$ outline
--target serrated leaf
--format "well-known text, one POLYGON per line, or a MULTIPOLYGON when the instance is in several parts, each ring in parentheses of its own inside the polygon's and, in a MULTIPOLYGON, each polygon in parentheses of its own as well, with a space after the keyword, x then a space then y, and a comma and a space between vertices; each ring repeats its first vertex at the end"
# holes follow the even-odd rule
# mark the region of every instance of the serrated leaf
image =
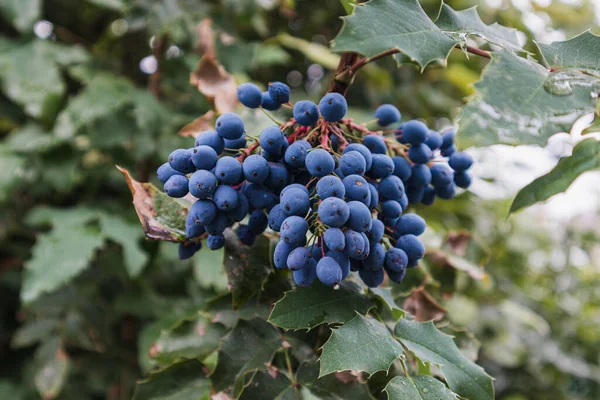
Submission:
POLYGON ((218 353, 218 362, 215 370, 210 377, 213 388, 216 392, 224 390, 234 385, 234 394, 238 395, 243 386, 243 375, 250 371, 265 369, 270 363, 275 353, 281 346, 282 341, 276 329, 265 321, 257 318, 248 321, 244 320, 239 320, 235 328, 222 338, 218 353))
POLYGON ((343 7, 347 14, 351 14, 356 4, 356 0, 340 0, 343 7))
POLYGON ((426 400, 454 400, 458 397, 441 382, 433 377, 424 375, 412 377, 396 376, 388 383, 384 390, 387 394, 388 400, 403 399, 426 400))
POLYGON ((274 370, 269 372, 259 371, 254 374, 251 380, 244 388, 238 400, 272 399, 283 400, 291 400, 300 399, 297 389, 292 386, 290 380, 284 375, 278 371, 274 370))
POLYGON ((450 37, 440 30, 424 11, 417 0, 406 0, 402 1, 388 0, 372 0, 355 8, 354 14, 344 17, 344 25, 332 43, 332 49, 336 52, 356 52, 368 57, 372 56, 390 49, 397 49, 424 68, 428 64, 435 61, 445 62, 448 55, 458 41, 450 37))
POLYGON ((516 51, 522 50, 517 34, 517 30, 512 28, 508 28, 498 24, 486 25, 481 19, 475 6, 464 10, 456 11, 446 4, 443 4, 438 18, 435 23, 441 30, 454 37, 459 38, 462 42, 466 42, 467 37, 472 35, 481 37, 491 43, 516 51))
POLYGON ((310 329, 323 323, 344 323, 354 318, 357 312, 364 314, 375 305, 372 300, 363 294, 357 285, 349 281, 343 281, 337 291, 318 282, 306 288, 298 288, 285 293, 284 297, 275 304, 268 321, 284 329, 310 329))
POLYGON ((519 191, 511 206, 509 213, 512 213, 524 208, 528 207, 538 202, 544 201, 556 194, 566 191, 576 178, 580 176, 584 172, 600 168, 600 142, 593 138, 589 138, 584 140, 576 145, 571 156, 561 158, 553 169, 546 174, 536 179, 519 191))
POLYGON ((304 399, 333 400, 358 400, 373 399, 366 382, 360 381, 354 376, 350 376, 353 379, 348 379, 349 373, 336 373, 325 376, 319 377, 319 366, 316 360, 302 363, 298 368, 295 377, 305 391, 302 392, 304 399))
POLYGON ((491 377, 480 367, 466 358, 460 351, 450 336, 439 331, 431 322, 423 323, 403 319, 399 321, 395 328, 395 334, 405 347, 414 353, 423 361, 437 364, 444 375, 449 386, 454 392, 463 397, 480 400, 494 399, 494 389, 491 377))
POLYGON ((261 290, 263 284, 271 271, 269 244, 269 239, 262 235, 258 237, 255 243, 252 247, 248 247, 240 242, 236 234, 230 229, 225 230, 225 247, 224 268, 227 275, 229 290, 232 295, 233 303, 233 308, 236 309, 240 307, 261 290))
POLYGON ((384 324, 372 318, 367 318, 358 313, 355 318, 336 329, 332 329, 331 336, 323 346, 320 360, 320 377, 337 371, 352 370, 364 371, 370 374, 380 371, 387 371, 392 362, 402 355, 402 346, 397 342, 384 324))
MULTIPOLYGON (((482 146, 501 143, 515 145, 532 144, 545 145, 549 137, 558 132, 569 132, 574 122, 582 116, 596 111, 597 103, 597 93, 600 82, 600 78, 580 71, 574 68, 550 71, 533 61, 519 57, 506 49, 492 54, 492 59, 482 74, 481 80, 475 84, 476 91, 462 111, 459 121, 459 138, 462 146, 478 145, 482 146)), ((593 48, 584 48, 581 52, 593 51, 593 48)))
POLYGON ((376 288, 369 288, 368 291, 370 293, 389 309, 396 321, 406 315, 405 311, 400 308, 396 303, 393 297, 392 292, 390 288, 382 287, 376 288))
POLYGON ((152 355, 154 360, 160 365, 167 365, 179 360, 196 358, 201 360, 218 348, 220 338, 225 334, 226 330, 221 324, 215 324, 203 315, 191 320, 183 320, 170 329, 162 331, 158 339, 154 342, 152 355))
POLYGON ((179 363, 152 373, 147 379, 143 380, 138 383, 132 400, 195 400, 208 399, 210 394, 210 381, 205 377, 202 364, 195 360, 191 360, 179 363))
POLYGON ((566 41, 556 42, 549 44, 536 43, 540 50, 544 61, 547 66, 555 68, 580 68, 600 71, 600 36, 595 35, 589 31, 587 31, 566 41))
POLYGON ((33 25, 40 17, 42 5, 41 0, 3 0, 0 4, 0 9, 2 16, 16 28, 20 31, 24 33, 32 29, 33 25))
POLYGON ((182 242, 185 237, 185 219, 189 203, 186 207, 185 200, 177 200, 168 196, 163 192, 150 183, 141 183, 133 179, 127 170, 117 166, 125 178, 133 197, 133 203, 137 214, 147 238, 154 240, 162 240, 174 242, 182 242))

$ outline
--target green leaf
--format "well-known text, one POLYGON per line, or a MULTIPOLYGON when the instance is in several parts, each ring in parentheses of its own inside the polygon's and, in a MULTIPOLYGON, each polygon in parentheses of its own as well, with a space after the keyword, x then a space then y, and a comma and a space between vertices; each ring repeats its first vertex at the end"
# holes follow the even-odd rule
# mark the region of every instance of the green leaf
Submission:
POLYGON ((320 377, 335 372, 347 370, 358 370, 372 374, 378 371, 387 371, 392 362, 402 355, 402 346, 397 342, 384 324, 372 318, 367 318, 358 313, 354 319, 338 328, 332 330, 331 336, 323 346, 320 360, 320 377))
POLYGON ((241 243, 234 232, 230 229, 225 231, 225 249, 224 266, 228 279, 229 290, 232 295, 233 303, 233 308, 237 309, 249 300, 253 296, 260 291, 267 277, 271 271, 269 239, 263 235, 259 236, 254 245, 250 248, 241 243))
POLYGON ((219 392, 234 384, 236 396, 242 388, 244 374, 250 371, 263 370, 271 361, 275 353, 281 346, 281 339, 277 331, 274 327, 263 320, 256 318, 249 321, 239 320, 235 328, 222 338, 218 354, 218 361, 216 369, 210 376, 214 391, 219 392))
POLYGON ((19 327, 14 333, 11 340, 11 347, 16 348, 27 347, 41 341, 50 335, 58 325, 59 321, 56 319, 38 319, 36 320, 29 321, 19 327))
POLYGON ((600 168, 600 142, 593 138, 589 138, 582 141, 575 146, 571 156, 561 158, 553 169, 546 174, 536 179, 519 191, 511 206, 509 213, 512 213, 538 202, 544 201, 556 194, 566 191, 576 178, 587 171, 600 168))
POLYGON ((224 256, 224 249, 214 250, 209 249, 208 246, 204 246, 196 255, 194 258, 194 276, 199 285, 205 288, 212 288, 218 292, 227 292, 228 286, 227 277, 223 266, 224 256))
POLYGON ((298 368, 296 374, 296 378, 304 390, 302 392, 304 399, 337 400, 358 400, 373 399, 366 382, 360 382, 357 378, 346 375, 340 376, 337 374, 332 374, 325 376, 319 377, 319 366, 316 360, 302 363, 298 368))
POLYGON ((368 291, 370 293, 389 309, 396 321, 406 315, 405 311, 400 308, 396 303, 393 297, 392 292, 390 288, 382 287, 376 288, 369 288, 368 291))
POLYGON ((449 386, 454 392, 463 397, 480 400, 487 399, 494 399, 494 389, 491 377, 480 367, 466 358, 457 347, 451 337, 439 331, 432 322, 423 323, 401 319, 395 327, 395 334, 403 344, 423 361, 437 364, 444 375, 449 386))
POLYGON ((16 154, 6 147, 0 146, 0 201, 3 201, 10 197, 12 193, 12 189, 18 185, 25 173, 26 159, 16 154))
POLYGON ((188 360, 157 371, 150 374, 148 378, 139 382, 135 390, 132 400, 206 400, 210 399, 210 383, 203 371, 203 365, 195 360, 188 360))
POLYGON ((158 339, 153 345, 154 360, 161 365, 167 365, 179 360, 196 358, 201 360, 218 348, 220 338, 225 334, 226 330, 221 324, 215 324, 203 315, 191 320, 183 320, 170 329, 162 331, 158 339))
POLYGON ((35 357, 37 366, 37 371, 34 378, 34 384, 41 397, 45 399, 54 399, 61 391, 66 381, 70 367, 70 360, 62 346, 61 338, 56 337, 51 337, 37 349, 35 357))
POLYGON ((412 377, 396 376, 388 383, 384 390, 387 394, 389 400, 399 399, 442 400, 454 400, 458 397, 440 381, 431 376, 424 375, 412 377))
POLYGON ((272 399, 287 400, 300 399, 298 392, 291 384, 290 380, 280 372, 276 370, 271 373, 260 371, 256 372, 249 383, 244 388, 238 400, 272 399))
POLYGON ((540 43, 536 43, 543 57, 543 60, 548 67, 557 68, 579 68, 600 71, 600 58, 599 54, 600 48, 600 36, 595 35, 589 31, 587 31, 569 40, 560 42, 555 42, 549 45, 540 43))
POLYGON ((148 260, 148 255, 143 250, 139 242, 141 238, 140 232, 138 226, 127 222, 121 218, 102 213, 100 217, 101 230, 105 238, 112 240, 121 245, 123 249, 123 254, 126 268, 130 277, 134 278, 140 275, 148 260))
POLYGON ((22 400, 23 398, 21 387, 14 384, 11 381, 2 379, 0 382, 0 398, 4 399, 17 400, 22 400))
MULTIPOLYGON (((575 69, 567 69, 551 72, 533 61, 518 57, 512 52, 505 50, 493 54, 492 59, 483 72, 481 80, 475 84, 476 91, 462 111, 459 121, 459 136, 462 146, 478 145, 482 146, 501 143, 514 145, 531 144, 545 145, 550 136, 559 132, 569 132, 574 122, 583 115, 595 112, 597 102, 596 95, 600 82, 599 78, 575 69)), ((582 48, 581 52, 593 51, 593 48, 582 48)))
POLYGON ((517 34, 517 30, 512 28, 508 28, 498 24, 486 25, 481 19, 475 6, 464 10, 456 11, 446 4, 443 4, 438 18, 435 23, 443 31, 455 38, 459 38, 461 42, 466 42, 468 36, 476 36, 481 37, 491 43, 516 51, 522 50, 517 34))
POLYGON ((354 14, 344 17, 344 25, 332 43, 332 49, 336 52, 356 52, 368 57, 392 49, 397 49, 414 61, 423 68, 432 62, 437 61, 445 63, 450 52, 458 42, 440 30, 424 11, 417 0, 372 0, 355 8, 354 14))
POLYGON ((318 282, 306 288, 298 288, 285 293, 284 297, 275 304, 268 321, 284 329, 310 329, 323 323, 343 323, 355 318, 357 312, 364 314, 375 305, 367 296, 362 294, 360 289, 356 284, 344 280, 337 291, 318 282))
POLYGON ((25 33, 32 30, 34 23, 40 18, 42 5, 40 0, 3 0, 0 4, 0 11, 3 17, 21 32, 25 33))
POLYGON ((18 128, 12 131, 7 138, 5 143, 8 148, 15 152, 29 154, 39 152, 43 152, 48 150, 60 142, 58 139, 37 124, 32 122, 28 122, 18 128))

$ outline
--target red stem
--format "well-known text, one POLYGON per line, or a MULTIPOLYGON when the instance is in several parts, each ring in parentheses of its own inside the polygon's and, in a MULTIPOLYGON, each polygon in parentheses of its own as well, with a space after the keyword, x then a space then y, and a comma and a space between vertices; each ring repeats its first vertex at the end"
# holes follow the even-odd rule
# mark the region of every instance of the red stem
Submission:
POLYGON ((239 156, 237 158, 238 161, 242 162, 256 149, 260 146, 260 143, 257 139, 251 146, 242 150, 242 154, 239 156))

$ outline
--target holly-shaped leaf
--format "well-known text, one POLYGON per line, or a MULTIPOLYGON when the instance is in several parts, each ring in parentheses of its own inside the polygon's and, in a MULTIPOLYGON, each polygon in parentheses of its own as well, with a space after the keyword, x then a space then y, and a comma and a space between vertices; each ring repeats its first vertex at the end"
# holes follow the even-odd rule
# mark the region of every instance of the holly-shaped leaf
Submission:
POLYGON ((213 388, 216 392, 222 391, 234 385, 234 394, 239 394, 244 384, 244 374, 250 371, 263 370, 270 364, 275 353, 281 346, 281 338, 274 327, 261 319, 256 318, 248 321, 240 319, 235 328, 222 338, 218 353, 217 367, 210 377, 213 388))
POLYGON ((480 367, 465 357, 460 351, 450 336, 439 331, 431 322, 423 323, 403 319, 399 321, 395 328, 395 334, 405 347, 417 355, 422 361, 436 363, 444 375, 451 389, 460 396, 476 400, 494 399, 494 389, 491 377, 480 367))
POLYGON ((353 374, 347 372, 339 373, 335 373, 319 377, 319 366, 316 360, 312 360, 302 363, 298 368, 296 374, 296 379, 301 384, 303 399, 310 399, 335 400, 358 400, 373 399, 373 398, 366 383, 353 374))
POLYGON ((142 183, 134 180, 126 169, 116 166, 123 174, 131 192, 133 197, 133 203, 142 226, 147 238, 154 240, 162 240, 174 242, 180 242, 184 240, 185 236, 185 220, 190 203, 180 199, 175 199, 170 197, 150 183, 142 183))
POLYGON ((517 30, 512 28, 508 28, 498 24, 486 25, 481 19, 475 6, 464 10, 456 11, 446 4, 443 4, 438 18, 435 23, 441 30, 465 43, 468 36, 477 36, 482 38, 491 43, 516 51, 522 50, 517 34, 517 30))
POLYGON ((586 33, 568 41, 539 46, 544 60, 550 65, 546 68, 529 59, 521 58, 507 50, 494 53, 491 61, 483 72, 481 80, 475 84, 476 92, 469 100, 458 120, 461 145, 478 145, 482 146, 500 143, 515 145, 530 144, 545 145, 549 137, 558 132, 569 132, 574 122, 586 114, 597 112, 600 87, 600 57, 597 49, 600 45, 600 37, 586 33))
POLYGON ((355 318, 357 312, 364 314, 375 305, 373 301, 363 294, 357 285, 349 281, 343 281, 337 291, 318 282, 306 288, 297 288, 285 293, 284 297, 275 304, 268 321, 284 329, 310 329, 323 323, 343 323, 355 318))
POLYGON ((320 359, 320 377, 335 372, 347 370, 353 370, 364 371, 370 374, 380 371, 387 371, 392 362, 402 355, 402 346, 394 338, 386 326, 375 319, 365 317, 357 313, 354 319, 338 328, 333 329, 330 337, 323 347, 320 359))
POLYGON ((185 400, 209 398, 210 392, 210 381, 206 378, 203 365, 196 360, 188 360, 151 373, 148 378, 139 382, 137 386, 132 400, 185 400))
POLYGON ((447 388, 443 383, 431 376, 424 375, 412 377, 396 376, 388 383, 384 390, 387 394, 388 400, 403 399, 426 400, 453 400, 457 399, 457 395, 447 388))
POLYGON ((249 382, 244 388, 238 400, 270 399, 287 400, 295 400, 300 398, 297 388, 293 387, 289 379, 278 370, 274 369, 268 372, 262 371, 254 372, 252 378, 248 377, 249 382))
POLYGON ((445 62, 448 55, 458 41, 444 33, 426 14, 417 0, 371 0, 371 1, 357 5, 353 14, 344 18, 344 25, 332 43, 332 47, 335 52, 356 52, 368 57, 392 49, 398 49, 406 56, 413 60, 423 68, 428 64, 435 61, 445 62))
POLYGON ((379 287, 375 288, 369 288, 367 292, 377 299, 388 308, 395 320, 402 318, 406 313, 396 303, 393 297, 391 289, 387 287, 379 287))
POLYGON ((520 190, 513 202, 510 209, 510 214, 539 202, 544 201, 556 194, 566 191, 573 181, 584 172, 600 168, 600 142, 594 138, 590 138, 584 140, 576 145, 571 156, 561 158, 555 167, 548 173, 536 179, 531 183, 520 190))

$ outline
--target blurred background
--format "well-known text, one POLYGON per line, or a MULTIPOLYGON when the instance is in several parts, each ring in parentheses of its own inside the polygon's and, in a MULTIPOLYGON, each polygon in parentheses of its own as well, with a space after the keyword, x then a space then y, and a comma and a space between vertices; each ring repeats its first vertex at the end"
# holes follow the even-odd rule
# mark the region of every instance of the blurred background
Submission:
MULTIPOLYGON (((208 48, 237 83, 252 81, 264 87, 271 81, 285 81, 293 89, 293 99, 319 99, 326 89, 339 59, 326 48, 341 27, 342 3, 336 0, 0 0, 0 360, 0 399, 130 399, 137 380, 155 366, 147 350, 175 316, 217 297, 227 298, 227 282, 215 256, 203 250, 191 261, 179 262, 176 245, 144 241, 127 186, 114 165, 126 167, 137 180, 157 183, 154 172, 174 148, 187 147, 192 139, 178 135, 179 129, 210 110, 213 103, 190 82, 190 76, 208 48)), ((428 255, 426 266, 395 290, 400 302, 415 299, 411 289, 427 282, 426 312, 454 331, 463 350, 495 377, 498 399, 600 399, 600 234, 598 173, 586 173, 564 194, 507 218, 510 202, 519 189, 554 166, 559 157, 572 151, 572 136, 564 132, 553 137, 546 148, 497 146, 469 150, 477 159, 473 189, 455 199, 416 210, 428 220, 427 248, 451 249, 459 258, 435 251, 428 255)), ((410 64, 398 68, 391 57, 363 69, 347 95, 352 115, 361 122, 372 119, 373 110, 384 102, 398 106, 404 119, 423 118, 433 128, 449 127, 488 61, 454 51, 446 68, 431 66, 422 74, 410 64)), ((534 40, 546 43, 567 39, 587 29, 600 34, 600 2, 595 0, 449 0, 455 10, 477 5, 483 20, 518 28, 525 48, 535 53, 534 40)), ((439 8, 439 1, 425 0, 420 3, 433 18, 439 8)), ((595 124, 585 130, 576 126, 573 135, 599 130, 595 124)))

